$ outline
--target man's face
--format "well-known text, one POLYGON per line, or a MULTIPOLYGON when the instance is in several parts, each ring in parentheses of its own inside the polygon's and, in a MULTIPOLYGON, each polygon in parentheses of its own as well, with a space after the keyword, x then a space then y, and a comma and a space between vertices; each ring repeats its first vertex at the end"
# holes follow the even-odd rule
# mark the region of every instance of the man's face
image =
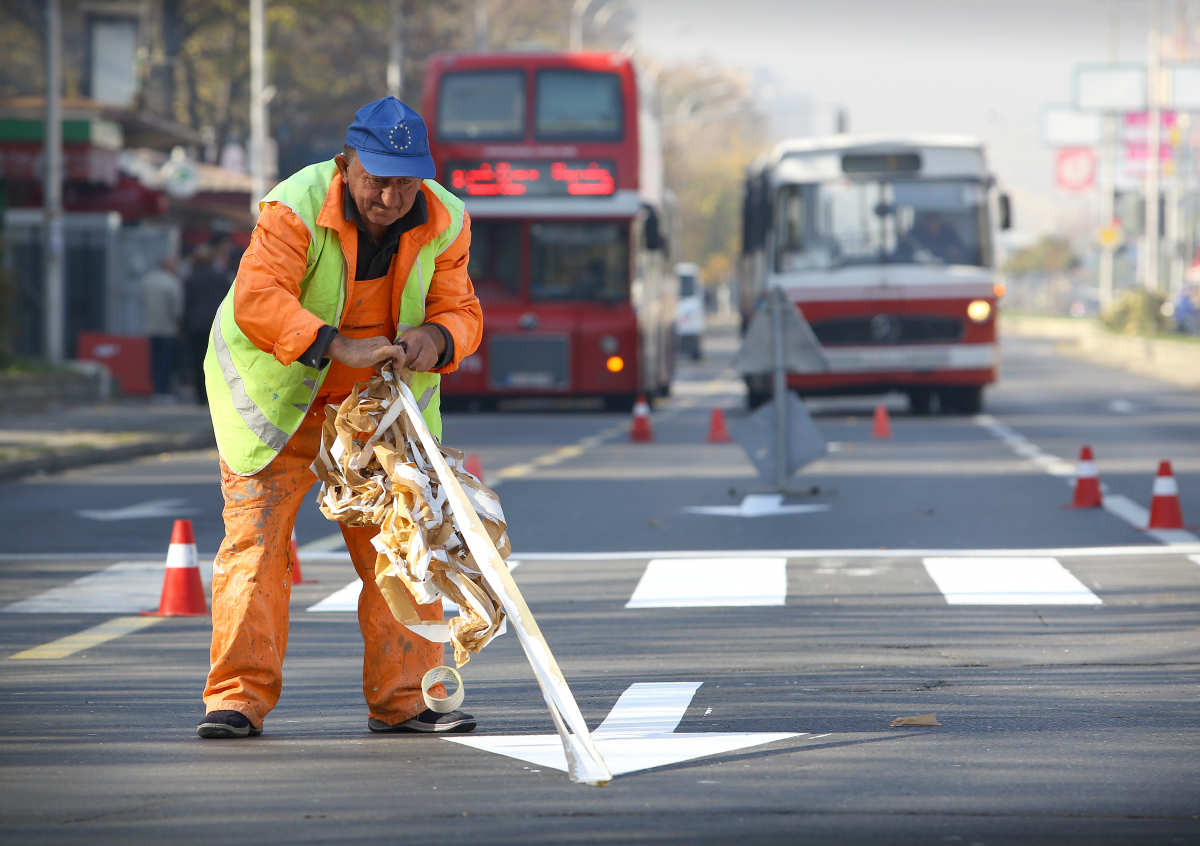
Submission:
POLYGON ((356 156, 348 162, 344 156, 338 155, 335 159, 345 185, 355 202, 363 220, 377 226, 387 227, 406 214, 411 208, 422 183, 421 178, 405 177, 376 177, 366 171, 356 156))

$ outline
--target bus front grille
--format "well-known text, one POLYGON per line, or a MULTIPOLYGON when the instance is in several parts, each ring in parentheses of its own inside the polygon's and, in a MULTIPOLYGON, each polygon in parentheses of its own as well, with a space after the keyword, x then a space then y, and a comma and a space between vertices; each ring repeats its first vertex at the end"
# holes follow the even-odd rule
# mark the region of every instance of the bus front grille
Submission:
POLYGON ((490 338, 488 350, 490 388, 494 390, 535 391, 564 391, 570 388, 570 366, 569 337, 564 334, 522 334, 518 335, 497 335, 490 338))
POLYGON ((821 345, 853 345, 957 342, 963 337, 965 325, 961 319, 936 315, 890 314, 879 314, 826 320, 813 322, 811 326, 821 345))

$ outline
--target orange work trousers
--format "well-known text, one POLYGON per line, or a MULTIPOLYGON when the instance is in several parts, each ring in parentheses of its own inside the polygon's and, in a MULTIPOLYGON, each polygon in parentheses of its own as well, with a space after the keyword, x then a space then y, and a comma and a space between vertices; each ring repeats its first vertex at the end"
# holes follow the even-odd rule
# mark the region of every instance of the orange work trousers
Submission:
MULTIPOLYGON (((336 404, 341 398, 319 397, 287 445, 266 468, 249 478, 234 474, 221 462, 225 536, 215 561, 212 594, 213 635, 210 656, 211 666, 203 696, 206 711, 231 710, 242 712, 257 728, 279 700, 288 634, 292 565, 289 543, 298 508, 316 479, 310 468, 319 448, 326 399, 336 404)), ((379 528, 351 528, 339 524, 356 570, 363 583, 358 606, 359 625, 364 642, 363 685, 369 716, 391 725, 409 719, 425 709, 419 681, 427 671, 443 663, 443 644, 426 641, 395 621, 374 580, 376 552, 371 543, 379 528)), ((422 619, 442 620, 441 603, 416 606, 422 619)))

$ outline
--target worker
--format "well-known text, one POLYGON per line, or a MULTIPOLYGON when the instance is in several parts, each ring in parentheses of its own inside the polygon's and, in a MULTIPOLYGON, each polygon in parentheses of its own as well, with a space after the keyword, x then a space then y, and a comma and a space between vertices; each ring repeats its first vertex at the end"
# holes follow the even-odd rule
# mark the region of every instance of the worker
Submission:
MULTIPOLYGON (((462 203, 434 180, 424 120, 400 100, 389 96, 360 108, 347 133, 344 151, 329 161, 307 167, 277 185, 260 203, 260 216, 232 286, 215 317, 205 363, 206 387, 219 450, 226 534, 213 565, 211 667, 203 694, 206 713, 197 730, 204 739, 257 736, 280 695, 292 570, 289 541, 300 502, 316 479, 309 468, 318 452, 327 403, 338 404, 383 362, 413 370, 412 388, 432 433, 441 438, 439 374, 451 371, 478 347, 483 317, 467 273, 471 225, 462 203)), ((363 675, 369 730, 380 732, 465 732, 475 728, 475 718, 458 710, 442 715, 425 708, 419 681, 443 660, 443 645, 426 641, 395 621, 375 582, 375 528, 340 527, 362 584, 357 613, 365 646, 363 675)), ((442 620, 441 603, 418 606, 422 620, 442 620)))

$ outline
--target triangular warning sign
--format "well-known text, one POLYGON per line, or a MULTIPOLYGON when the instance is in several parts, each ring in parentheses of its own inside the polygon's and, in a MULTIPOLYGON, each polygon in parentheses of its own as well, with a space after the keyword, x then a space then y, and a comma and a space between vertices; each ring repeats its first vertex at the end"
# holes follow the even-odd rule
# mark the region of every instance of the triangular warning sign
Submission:
POLYGON ((733 368, 743 375, 767 373, 775 369, 775 357, 772 327, 772 307, 779 307, 784 337, 784 370, 793 373, 813 373, 826 372, 831 368, 814 333, 797 308, 787 297, 781 288, 775 287, 761 300, 743 340, 742 346, 733 361, 733 368))

